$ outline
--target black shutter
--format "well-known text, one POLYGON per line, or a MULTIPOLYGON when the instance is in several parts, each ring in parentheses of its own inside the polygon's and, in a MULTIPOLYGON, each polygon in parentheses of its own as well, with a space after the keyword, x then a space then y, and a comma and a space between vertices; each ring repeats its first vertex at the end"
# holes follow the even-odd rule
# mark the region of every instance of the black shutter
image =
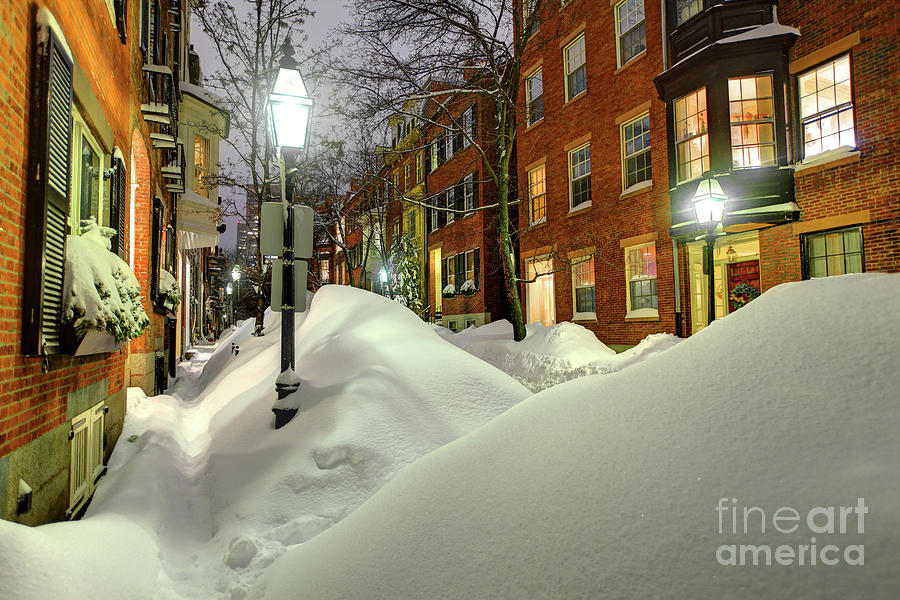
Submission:
POLYGON ((162 201, 158 198, 154 198, 153 206, 151 242, 151 299, 155 303, 157 299, 160 275, 160 252, 163 217, 162 201))
POLYGON ((126 172, 124 163, 121 159, 117 159, 116 166, 116 188, 117 198, 113 205, 115 207, 117 219, 112 221, 117 230, 117 234, 114 240, 116 243, 113 247, 113 251, 117 254, 124 260, 126 255, 125 252, 125 234, 126 220, 125 216, 127 203, 127 189, 126 172))
POLYGON ((159 19, 159 0, 153 0, 152 10, 150 16, 149 43, 149 56, 150 58, 149 63, 154 65, 158 64, 158 41, 159 19))
POLYGON ((71 106, 72 98, 73 64, 55 33, 48 28, 46 41, 37 45, 32 82, 32 126, 29 152, 31 189, 27 205, 23 300, 23 354, 30 355, 61 352, 60 332, 62 312, 62 303, 70 171, 70 150, 72 131, 71 106))
POLYGON ((121 42, 125 44, 127 37, 127 0, 115 0, 116 27, 120 37, 121 42))
POLYGON ((472 208, 479 208, 479 174, 476 170, 471 176, 472 180, 472 191, 473 197, 472 208))
POLYGON ((424 168, 423 175, 431 172, 431 144, 425 145, 424 156, 424 168))
POLYGON ((442 273, 441 274, 442 283, 441 288, 443 294, 443 289, 448 285, 449 279, 448 260, 449 259, 445 258, 441 260, 442 273))
POLYGON ((149 18, 150 20, 150 9, 149 11, 150 0, 141 0, 141 18, 140 41, 140 48, 146 55, 149 51, 150 27, 149 18))
POLYGON ((474 281, 476 289, 480 289, 480 249, 476 248, 473 252, 474 252, 474 281))
MULTIPOLYGON (((453 206, 458 210, 465 210, 465 205, 464 207, 465 201, 464 184, 457 184, 453 189, 453 206)), ((457 213, 456 217, 459 218, 463 215, 457 213)))

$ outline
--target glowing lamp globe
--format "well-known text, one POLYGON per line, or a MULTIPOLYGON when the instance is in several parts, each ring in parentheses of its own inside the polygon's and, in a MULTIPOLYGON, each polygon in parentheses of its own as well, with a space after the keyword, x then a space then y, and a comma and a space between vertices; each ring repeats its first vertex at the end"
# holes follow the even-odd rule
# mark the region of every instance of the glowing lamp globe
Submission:
POLYGON ((722 221, 727 196, 722 189, 718 181, 714 178, 701 180, 695 193, 691 201, 698 224, 703 227, 708 227, 716 225, 722 221))
POLYGON ((281 66, 278 71, 272 90, 268 96, 268 117, 272 142, 276 147, 287 148, 293 148, 301 150, 305 148, 313 102, 311 98, 307 96, 307 91, 301 75, 297 69, 281 66))

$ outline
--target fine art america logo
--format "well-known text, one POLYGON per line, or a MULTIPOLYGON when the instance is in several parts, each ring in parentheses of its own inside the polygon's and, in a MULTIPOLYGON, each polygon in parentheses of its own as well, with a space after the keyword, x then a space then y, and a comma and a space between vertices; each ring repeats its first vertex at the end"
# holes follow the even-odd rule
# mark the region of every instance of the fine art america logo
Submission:
POLYGON ((839 545, 817 541, 816 535, 853 534, 863 534, 865 530, 865 516, 868 512, 864 498, 857 498, 856 506, 817 506, 803 512, 785 505, 768 514, 758 506, 739 506, 736 498, 720 498, 716 509, 718 516, 718 534, 731 536, 769 534, 804 534, 804 544, 721 544, 716 551, 716 559, 719 564, 729 566, 760 565, 805 566, 846 564, 855 566, 864 565, 864 544, 839 545))

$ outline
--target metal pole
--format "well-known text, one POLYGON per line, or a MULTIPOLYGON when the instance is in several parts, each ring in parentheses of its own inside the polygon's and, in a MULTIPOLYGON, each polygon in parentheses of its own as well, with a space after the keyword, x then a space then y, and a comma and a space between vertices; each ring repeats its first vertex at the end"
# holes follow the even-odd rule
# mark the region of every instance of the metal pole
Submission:
POLYGON ((714 253, 715 237, 712 233, 708 233, 706 237, 706 247, 708 271, 708 325, 712 323, 716 318, 715 301, 715 283, 714 260, 714 253))
MULTIPOLYGON (((285 164, 282 201, 285 206, 286 214, 283 241, 282 287, 281 370, 282 375, 276 385, 277 398, 281 400, 299 389, 299 383, 293 381, 297 377, 289 378, 284 377, 285 372, 295 368, 295 360, 294 325, 295 321, 294 300, 294 251, 293 228, 293 175, 291 171, 293 164, 285 164)), ((275 428, 278 429, 290 421, 297 412, 297 409, 272 408, 275 415, 275 428)))

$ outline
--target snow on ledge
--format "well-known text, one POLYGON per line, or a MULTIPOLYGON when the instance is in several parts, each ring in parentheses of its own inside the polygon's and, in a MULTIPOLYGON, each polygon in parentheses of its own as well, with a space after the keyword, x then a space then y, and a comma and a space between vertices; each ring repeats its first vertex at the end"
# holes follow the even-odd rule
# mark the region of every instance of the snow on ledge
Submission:
POLYGON ((794 171, 799 172, 812 168, 817 167, 846 158, 858 156, 861 152, 850 146, 842 146, 837 148, 820 153, 806 159, 794 165, 794 171))

